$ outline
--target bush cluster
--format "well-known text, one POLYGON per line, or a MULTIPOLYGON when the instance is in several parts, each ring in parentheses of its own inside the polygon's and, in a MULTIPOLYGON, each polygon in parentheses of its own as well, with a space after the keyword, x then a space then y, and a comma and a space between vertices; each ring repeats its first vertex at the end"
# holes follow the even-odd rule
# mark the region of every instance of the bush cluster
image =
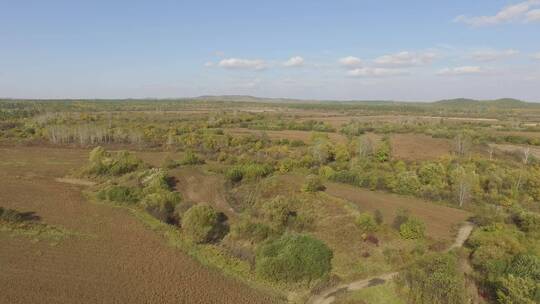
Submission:
POLYGON ((281 238, 267 243, 263 245, 258 249, 256 257, 256 272, 264 278, 274 281, 287 282, 312 281, 320 278, 329 273, 331 267, 332 251, 321 241, 306 235, 294 234, 284 234, 281 238))
POLYGON ((101 176, 118 176, 135 171, 144 167, 143 162, 132 154, 126 151, 122 151, 115 153, 108 152, 102 147, 96 147, 90 152, 89 163, 83 170, 83 174, 101 176))
POLYGON ((228 232, 225 223, 225 219, 223 214, 217 212, 211 207, 207 205, 196 205, 187 210, 182 220, 182 229, 191 239, 193 241, 197 243, 206 243, 216 241, 220 239, 228 232))

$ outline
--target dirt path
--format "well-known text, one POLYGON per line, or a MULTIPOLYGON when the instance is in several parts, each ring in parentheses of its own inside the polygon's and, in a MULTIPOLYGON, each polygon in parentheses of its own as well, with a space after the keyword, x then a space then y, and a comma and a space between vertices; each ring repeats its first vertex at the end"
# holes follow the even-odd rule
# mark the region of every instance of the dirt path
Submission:
POLYGON ((219 271, 206 268, 182 252, 167 245, 166 240, 148 229, 125 209, 90 203, 85 200, 80 191, 82 186, 58 182, 53 179, 66 175, 70 169, 80 166, 88 154, 70 150, 30 148, 0 148, 0 205, 22 211, 34 211, 44 223, 62 227, 89 237, 76 237, 63 240, 56 244, 0 233, 0 303, 183 303, 270 303, 279 302, 274 297, 252 289, 233 279, 223 276, 219 271))
MULTIPOLYGON (((320 293, 311 297, 307 303, 310 304, 330 304, 334 302, 337 294, 358 290, 383 284, 390 280, 394 279, 398 274, 398 272, 393 272, 391 273, 383 274, 378 276, 366 279, 360 280, 345 284, 343 284, 327 289, 320 293)), ((474 226, 471 222, 466 222, 459 230, 454 243, 446 250, 449 251, 456 248, 462 247, 472 232, 474 226)))
POLYGON ((468 239, 474 228, 474 225, 470 222, 465 222, 460 228, 453 244, 449 247, 448 251, 449 251, 453 249, 462 247, 467 239, 468 239))

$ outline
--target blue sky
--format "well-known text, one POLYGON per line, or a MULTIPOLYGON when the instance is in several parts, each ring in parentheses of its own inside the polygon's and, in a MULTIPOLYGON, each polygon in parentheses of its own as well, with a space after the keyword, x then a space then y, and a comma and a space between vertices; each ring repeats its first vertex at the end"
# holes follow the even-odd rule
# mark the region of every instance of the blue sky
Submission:
POLYGON ((426 100, 460 97, 485 98, 513 97, 540 102, 540 0, 414 1, 123 1, 54 1, 0 0, 0 96, 30 98, 68 98, 181 97, 211 94, 248 94, 257 96, 329 99, 371 99, 426 100))

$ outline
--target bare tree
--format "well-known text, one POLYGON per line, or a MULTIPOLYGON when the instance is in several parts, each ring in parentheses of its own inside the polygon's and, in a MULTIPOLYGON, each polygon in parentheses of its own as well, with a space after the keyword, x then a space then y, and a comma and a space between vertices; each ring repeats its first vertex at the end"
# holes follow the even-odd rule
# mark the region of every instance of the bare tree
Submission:
POLYGON ((470 149, 471 143, 470 137, 469 137, 462 133, 459 133, 454 139, 454 150, 456 154, 460 156, 464 156, 468 153, 470 149))
POLYGON ((358 148, 358 155, 361 157, 366 157, 372 154, 373 152, 373 143, 371 139, 367 136, 363 136, 359 139, 358 148))
POLYGON ((493 146, 488 144, 487 151, 489 156, 489 160, 491 161, 493 160, 494 148, 493 146))
POLYGON ((473 189, 475 185, 476 179, 476 173, 461 166, 458 166, 452 174, 453 186, 459 206, 462 207, 463 205, 471 200, 473 189))
POLYGON ((530 147, 528 146, 524 147, 522 149, 523 156, 522 154, 522 160, 523 164, 527 165, 529 161, 530 153, 530 147))

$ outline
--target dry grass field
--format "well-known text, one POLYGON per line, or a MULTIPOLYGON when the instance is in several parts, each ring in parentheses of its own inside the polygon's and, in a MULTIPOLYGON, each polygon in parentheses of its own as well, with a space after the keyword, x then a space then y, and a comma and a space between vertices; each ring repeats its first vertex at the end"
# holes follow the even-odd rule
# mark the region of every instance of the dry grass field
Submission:
POLYGON ((412 161, 419 160, 432 160, 450 154, 452 148, 451 141, 446 139, 433 138, 429 136, 421 134, 394 134, 390 137, 393 150, 393 157, 397 159, 408 160, 412 161))
POLYGON ((386 222, 392 222, 397 210, 400 208, 408 209, 412 215, 422 220, 426 225, 426 234, 436 239, 443 239, 448 240, 453 238, 453 233, 455 226, 466 220, 471 214, 466 211, 439 205, 415 198, 402 196, 394 194, 372 191, 343 184, 331 183, 327 183, 326 193, 333 196, 350 201, 358 206, 361 211, 370 211, 381 210, 386 222))
POLYGON ((90 203, 83 198, 80 186, 57 182, 55 178, 64 176, 70 170, 79 167, 87 158, 87 150, 40 148, 5 148, 0 148, 0 177, 3 181, 0 187, 0 201, 4 207, 33 212, 41 218, 42 222, 66 228, 82 235, 53 243, 12 236, 6 233, 0 233, 0 284, 2 291, 1 303, 195 303, 273 303, 275 299, 252 289, 211 269, 206 268, 179 250, 167 246, 164 239, 148 229, 125 209, 90 203))

